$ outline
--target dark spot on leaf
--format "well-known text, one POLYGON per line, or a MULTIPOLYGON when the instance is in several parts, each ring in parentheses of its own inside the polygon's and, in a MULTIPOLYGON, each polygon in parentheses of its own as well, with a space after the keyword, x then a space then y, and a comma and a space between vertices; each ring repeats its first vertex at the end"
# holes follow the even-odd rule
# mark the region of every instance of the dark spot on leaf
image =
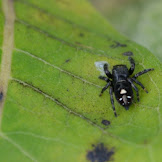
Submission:
POLYGON ((57 102, 59 102, 59 100, 57 99, 54 100, 57 102))
POLYGON ((113 43, 116 43, 110 46, 112 48, 123 47, 127 47, 127 45, 126 44, 122 44, 116 41, 113 43))
POLYGON ((147 144, 150 143, 146 140, 143 141, 144 144, 147 144))
POLYGON ((65 63, 69 63, 67 62, 71 61, 71 59, 67 59, 66 61, 65 59, 65 63))
POLYGON ((94 49, 92 48, 94 47, 84 45, 79 42, 75 42, 75 44, 76 44, 82 48, 94 49))
POLYGON ((96 145, 92 145, 93 148, 94 146, 93 150, 88 152, 87 155, 87 159, 92 162, 105 162, 112 161, 112 156, 114 153, 114 152, 113 148, 110 149, 105 147, 103 143, 101 143, 95 146, 96 145))
POLYGON ((79 45, 81 45, 81 43, 77 41, 75 43, 79 45))
POLYGON ((69 89, 66 90, 69 91, 69 89))
POLYGON ((3 98, 3 92, 0 92, 0 102, 3 98))
POLYGON ((104 124, 106 126, 110 125, 111 122, 107 120, 102 120, 102 124, 104 124))
POLYGON ((79 34, 80 37, 84 37, 84 34, 82 33, 79 34))
POLYGON ((133 52, 129 51, 128 52, 124 52, 123 55, 126 56, 133 56, 133 52))

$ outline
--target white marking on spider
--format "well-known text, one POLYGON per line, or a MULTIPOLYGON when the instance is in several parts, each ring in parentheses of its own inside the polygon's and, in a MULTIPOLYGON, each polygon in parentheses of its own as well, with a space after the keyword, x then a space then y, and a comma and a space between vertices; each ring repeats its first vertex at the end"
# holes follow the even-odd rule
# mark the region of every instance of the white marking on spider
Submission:
POLYGON ((121 89, 120 94, 126 94, 127 92, 125 89, 121 89))
POLYGON ((131 96, 127 96, 127 98, 131 98, 131 96))
POLYGON ((124 103, 121 104, 124 105, 124 103))
POLYGON ((121 98, 118 100, 121 101, 123 99, 121 98))

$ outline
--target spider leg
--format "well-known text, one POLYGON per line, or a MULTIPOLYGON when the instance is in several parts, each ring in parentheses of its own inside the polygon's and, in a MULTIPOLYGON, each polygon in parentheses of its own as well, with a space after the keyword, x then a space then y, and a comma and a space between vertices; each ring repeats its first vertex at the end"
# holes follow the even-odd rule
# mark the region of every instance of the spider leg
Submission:
POLYGON ((108 65, 106 64, 104 64, 104 70, 105 74, 109 77, 107 78, 112 78, 112 75, 108 69, 108 65))
POLYGON ((131 66, 129 70, 129 75, 130 75, 134 72, 135 66, 135 62, 133 58, 131 57, 127 58, 129 59, 131 66))
POLYGON ((110 81, 107 77, 101 76, 98 77, 98 78, 107 82, 110 81))
POLYGON ((148 92, 141 82, 140 82, 134 78, 131 79, 137 84, 141 86, 146 93, 148 93, 148 92))
POLYGON ((144 74, 155 69, 152 68, 150 69, 146 69, 134 75, 133 78, 135 78, 139 77, 139 76, 144 74))
POLYGON ((111 85, 111 82, 108 82, 104 88, 102 90, 99 96, 102 96, 103 92, 111 85))
POLYGON ((132 79, 130 78, 128 78, 128 80, 131 84, 131 85, 134 89, 136 92, 137 98, 138 103, 139 101, 139 94, 138 89, 133 83, 132 79))
POLYGON ((111 86, 109 90, 110 96, 110 98, 113 109, 115 117, 117 117, 117 115, 114 104, 113 93, 113 88, 111 86))

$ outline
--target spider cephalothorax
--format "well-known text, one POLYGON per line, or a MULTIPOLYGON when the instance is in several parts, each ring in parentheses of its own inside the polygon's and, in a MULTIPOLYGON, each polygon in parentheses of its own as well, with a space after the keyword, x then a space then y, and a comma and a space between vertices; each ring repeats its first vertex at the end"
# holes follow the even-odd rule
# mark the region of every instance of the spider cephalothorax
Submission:
POLYGON ((126 65, 118 65, 114 66, 112 70, 112 74, 109 72, 107 64, 104 64, 104 71, 107 76, 108 77, 99 76, 99 78, 106 81, 107 82, 106 86, 102 89, 100 96, 101 96, 104 91, 110 86, 110 93, 111 101, 115 116, 117 116, 115 109, 113 95, 113 91, 115 94, 115 96, 117 100, 121 105, 125 107, 126 110, 128 110, 133 100, 133 93, 132 86, 136 92, 137 96, 137 100, 139 101, 139 97, 138 88, 134 85, 133 81, 134 82, 139 85, 148 93, 142 83, 136 80, 137 77, 148 72, 155 69, 151 68, 153 69, 146 69, 136 74, 132 77, 129 76, 134 72, 135 67, 135 63, 133 59, 134 58, 129 57, 129 59, 131 66, 129 70, 128 69, 126 65))

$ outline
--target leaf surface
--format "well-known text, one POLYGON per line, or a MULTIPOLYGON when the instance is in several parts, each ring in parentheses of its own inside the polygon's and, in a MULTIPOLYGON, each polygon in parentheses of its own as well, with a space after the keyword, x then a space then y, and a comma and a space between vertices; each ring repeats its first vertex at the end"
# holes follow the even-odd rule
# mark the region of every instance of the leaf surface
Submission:
MULTIPOLYGON (((160 63, 149 51, 124 37, 111 27, 106 20, 99 15, 86 1, 72 0, 59 1, 48 0, 48 2, 41 0, 37 1, 31 0, 26 1, 18 0, 14 2, 14 10, 16 17, 14 25, 14 44, 11 63, 11 73, 8 83, 7 94, 4 98, 6 103, 0 108, 4 111, 1 117, 1 125, 0 154, 2 161, 51 161, 64 162, 68 161, 75 162, 92 161, 92 157, 88 157, 90 151, 101 142, 108 150, 113 150, 110 160, 121 161, 160 161, 161 157, 160 150, 162 141, 161 130, 161 113, 160 106, 161 84, 160 86, 161 76, 160 63), (118 116, 119 117, 115 118, 111 106, 109 93, 105 92, 103 96, 99 97, 100 90, 106 83, 98 79, 99 73, 94 65, 95 61, 108 61, 111 70, 115 64, 125 64, 129 67, 128 57, 122 54, 129 51, 133 52, 133 57, 136 62, 136 73, 146 68, 154 68, 156 70, 140 77, 139 80, 145 85, 149 92, 147 95, 139 86, 140 101, 138 104, 135 100, 129 111, 125 111, 115 100, 115 105, 118 116), (110 121, 110 125, 106 126, 102 124, 103 119, 110 121)), ((3 25, 4 21, 0 21, 0 35, 2 35, 3 25)), ((7 1, 10 5, 11 1, 7 1)))

